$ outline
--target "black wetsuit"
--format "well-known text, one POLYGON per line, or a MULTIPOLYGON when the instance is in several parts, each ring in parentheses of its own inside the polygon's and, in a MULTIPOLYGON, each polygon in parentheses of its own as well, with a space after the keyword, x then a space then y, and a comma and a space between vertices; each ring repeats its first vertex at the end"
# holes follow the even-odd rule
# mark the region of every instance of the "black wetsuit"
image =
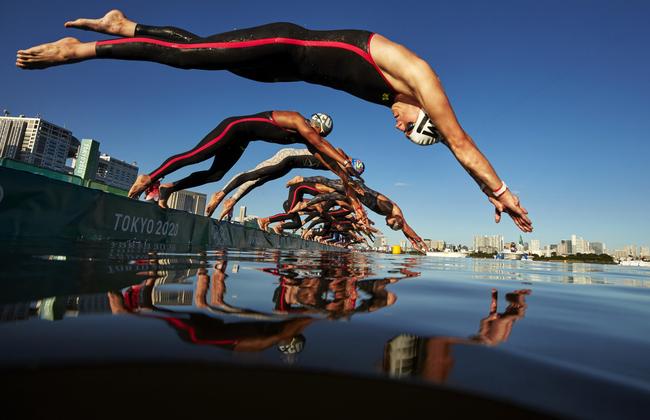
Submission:
POLYGON ((320 191, 313 186, 313 184, 302 183, 297 185, 292 185, 289 190, 288 199, 283 203, 284 213, 277 214, 269 218, 269 223, 273 223, 285 220, 291 219, 291 222, 284 223, 282 226, 283 229, 297 229, 301 227, 302 223, 298 212, 290 213, 289 212, 296 204, 302 201, 305 194, 309 194, 313 196, 319 195, 320 191))
MULTIPOLYGON (((364 192, 363 196, 357 193, 357 197, 361 203, 374 212, 383 216, 387 216, 392 214, 393 204, 391 200, 379 200, 379 196, 384 196, 376 191, 371 189, 361 182, 357 182, 364 192)), ((318 176, 312 177, 304 178, 303 182, 308 182, 314 184, 318 183, 330 187, 343 194, 346 193, 342 183, 342 182, 323 177, 318 176)), ((320 196, 309 202, 313 204, 326 199, 332 199, 332 196, 320 196)))
MULTIPOLYGON (((238 161, 251 141, 257 140, 279 144, 306 143, 305 139, 296 132, 285 129, 277 125, 272 118, 272 110, 251 115, 232 117, 225 119, 196 145, 193 149, 170 157, 159 167, 149 174, 152 182, 187 165, 194 164, 214 157, 213 163, 208 170, 196 172, 175 183, 172 189, 176 191, 220 180, 238 161)), ((165 192, 168 196, 172 192, 167 188, 165 192)), ((161 186, 161 197, 163 192, 161 186)))
POLYGON ((100 41, 96 43, 96 53, 98 58, 151 61, 185 69, 226 70, 243 77, 260 82, 279 82, 302 81, 325 86, 344 91, 367 101, 391 107, 395 99, 395 92, 370 55, 369 45, 374 33, 361 30, 335 30, 319 31, 309 30, 291 23, 272 23, 266 25, 227 32, 202 38, 184 30, 172 27, 158 27, 137 25, 134 37, 100 41))

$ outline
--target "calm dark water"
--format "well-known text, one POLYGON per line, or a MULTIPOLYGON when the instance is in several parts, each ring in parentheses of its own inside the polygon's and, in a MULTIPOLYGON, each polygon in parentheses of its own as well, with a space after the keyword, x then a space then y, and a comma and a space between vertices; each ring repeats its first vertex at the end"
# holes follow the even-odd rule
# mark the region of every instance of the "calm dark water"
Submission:
POLYGON ((599 418, 647 418, 650 400, 650 270, 636 267, 421 257, 367 253, 333 252, 214 250, 202 252, 181 252, 174 248, 143 254, 135 245, 115 244, 100 246, 85 244, 72 248, 50 244, 14 244, 3 247, 0 304, 0 367, 6 372, 32 372, 39 369, 141 364, 214 363, 245 367, 270 367, 293 372, 326 372, 365 378, 387 379, 398 384, 418 384, 475 395, 562 417, 599 418))

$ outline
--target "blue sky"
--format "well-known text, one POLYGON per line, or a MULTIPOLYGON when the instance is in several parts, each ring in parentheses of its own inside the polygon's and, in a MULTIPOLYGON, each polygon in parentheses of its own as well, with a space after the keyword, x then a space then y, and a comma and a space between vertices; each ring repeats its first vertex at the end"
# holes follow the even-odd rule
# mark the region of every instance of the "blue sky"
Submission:
MULTIPOLYGON (((474 234, 503 234, 507 240, 518 240, 519 232, 508 218, 495 226, 491 206, 444 145, 424 148, 411 144, 395 128, 390 110, 331 89, 300 83, 264 84, 242 79, 226 72, 186 71, 149 63, 97 60, 39 71, 21 71, 14 66, 15 50, 73 35, 84 41, 109 38, 105 35, 63 28, 64 21, 78 17, 96 17, 115 7, 137 22, 177 26, 205 35, 276 21, 289 21, 315 29, 355 28, 372 30, 406 46, 428 61, 440 76, 461 123, 529 211, 536 230, 523 239, 540 239, 543 244, 554 243, 575 233, 590 241, 604 241, 610 249, 629 244, 650 244, 650 177, 648 173, 650 104, 650 1, 403 1, 382 7, 380 2, 288 2, 158 1, 153 9, 150 2, 100 1, 25 1, 3 3, 1 17, 0 107, 14 114, 39 115, 70 130, 79 138, 95 138, 101 142, 101 150, 123 160, 134 161, 147 173, 170 155, 191 148, 223 118, 273 109, 295 110, 307 115, 320 110, 333 116, 335 127, 328 140, 366 162, 366 182, 398 203, 411 224, 422 237, 470 244, 474 234)), ((279 210, 287 194, 282 180, 261 187, 242 201, 254 215, 269 215, 279 210)), ((255 142, 223 182, 196 189, 206 193, 215 191, 237 172, 248 169, 272 155, 279 147, 255 142)), ((209 166, 209 161, 172 174, 164 180, 173 180, 209 166)), ((403 237, 385 227, 382 218, 370 215, 395 244, 403 237)))

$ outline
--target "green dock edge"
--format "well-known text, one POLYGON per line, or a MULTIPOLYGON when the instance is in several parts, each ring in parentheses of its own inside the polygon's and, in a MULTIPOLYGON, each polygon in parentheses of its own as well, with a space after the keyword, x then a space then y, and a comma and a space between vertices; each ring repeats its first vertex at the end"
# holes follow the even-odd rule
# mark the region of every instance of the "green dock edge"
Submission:
POLYGON ((155 204, 136 200, 61 180, 53 179, 44 174, 37 174, 0 165, 0 238, 4 241, 38 240, 67 241, 107 241, 139 244, 141 250, 153 249, 228 248, 264 248, 328 250, 340 251, 341 248, 333 247, 291 236, 282 236, 257 229, 171 209, 162 209, 155 204))

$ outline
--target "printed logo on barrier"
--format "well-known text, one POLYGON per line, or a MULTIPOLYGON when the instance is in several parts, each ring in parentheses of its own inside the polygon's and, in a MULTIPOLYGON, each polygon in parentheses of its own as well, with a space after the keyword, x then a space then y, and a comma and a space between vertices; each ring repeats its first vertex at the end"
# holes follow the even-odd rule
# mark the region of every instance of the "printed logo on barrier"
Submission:
POLYGON ((118 231, 132 233, 146 234, 150 235, 174 237, 178 235, 179 231, 179 224, 174 222, 169 221, 155 220, 150 218, 138 216, 119 213, 114 213, 115 222, 113 228, 114 231, 118 231))

